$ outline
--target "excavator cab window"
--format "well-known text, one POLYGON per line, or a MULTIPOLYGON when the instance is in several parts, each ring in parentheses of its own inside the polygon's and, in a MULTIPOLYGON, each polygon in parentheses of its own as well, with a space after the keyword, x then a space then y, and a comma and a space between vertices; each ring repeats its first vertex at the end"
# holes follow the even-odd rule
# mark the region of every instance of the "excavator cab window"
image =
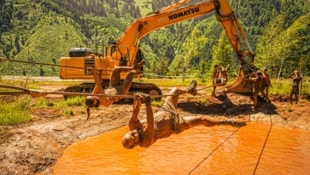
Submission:
POLYGON ((117 47, 117 43, 113 41, 109 41, 108 44, 106 51, 106 56, 111 57, 112 57, 112 54, 116 51, 118 46, 117 47))
POLYGON ((112 57, 112 59, 119 60, 119 65, 122 66, 127 66, 127 63, 129 59, 129 52, 128 48, 124 47, 120 47, 114 43, 109 43, 109 46, 107 50, 107 56, 112 57), (124 54, 125 51, 128 54, 124 54))
POLYGON ((111 51, 109 56, 112 56, 114 52, 115 53, 118 49, 116 48, 118 47, 114 45, 112 46, 111 47, 111 51))
POLYGON ((120 54, 120 66, 127 66, 127 65, 129 58, 129 49, 126 47, 120 47, 119 49, 118 47, 120 54), (124 49, 127 54, 125 54, 123 53, 124 49))

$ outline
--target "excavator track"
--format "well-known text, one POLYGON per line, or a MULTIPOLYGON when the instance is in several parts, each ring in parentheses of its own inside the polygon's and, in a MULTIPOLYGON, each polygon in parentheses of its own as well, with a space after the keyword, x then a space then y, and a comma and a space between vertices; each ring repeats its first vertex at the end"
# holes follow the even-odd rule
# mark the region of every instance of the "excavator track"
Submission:
MULTIPOLYGON (((95 86, 95 83, 81 83, 83 84, 67 87, 65 90, 65 92, 82 93, 92 93, 93 90, 95 86)), ((74 95, 64 95, 64 99, 67 99, 71 97, 74 97, 74 95)))
MULTIPOLYGON (((152 96, 157 96, 162 95, 162 92, 160 88, 156 85, 152 83, 144 83, 132 82, 132 84, 129 90, 129 93, 133 93, 140 92, 148 94, 152 96)), ((162 98, 155 98, 155 100, 159 100, 162 98)))
MULTIPOLYGON (((132 94, 139 92, 149 94, 152 96, 155 96, 162 95, 162 92, 160 88, 156 85, 152 83, 144 83, 132 82, 132 84, 130 88, 128 93, 129 95, 132 94)), ((86 93, 92 93, 93 90, 95 86, 95 83, 81 83, 83 84, 72 86, 71 86, 65 89, 65 92, 69 92, 86 93)), ((103 88, 104 88, 108 87, 108 83, 109 82, 105 81, 101 84, 103 88)), ((64 98, 67 99, 70 97, 74 96, 72 95, 64 95, 64 98)), ((132 101, 128 99, 123 99, 122 102, 127 101, 132 101)), ((161 98, 159 97, 157 98, 154 99, 156 100, 160 100, 161 98)))

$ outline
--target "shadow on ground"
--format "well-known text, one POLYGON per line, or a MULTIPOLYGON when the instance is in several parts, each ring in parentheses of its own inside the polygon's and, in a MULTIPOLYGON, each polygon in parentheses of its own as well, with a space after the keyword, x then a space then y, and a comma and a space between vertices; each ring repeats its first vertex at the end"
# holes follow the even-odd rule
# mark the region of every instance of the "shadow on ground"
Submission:
POLYGON ((273 104, 268 102, 261 97, 258 98, 258 105, 259 103, 258 109, 254 110, 253 107, 253 102, 250 96, 245 96, 237 94, 228 94, 226 95, 220 95, 216 97, 205 97, 205 101, 201 102, 194 101, 184 102, 180 101, 178 104, 178 108, 186 112, 189 112, 194 114, 211 115, 221 115, 234 117, 235 116, 244 115, 248 115, 258 113, 262 113, 270 115, 277 114, 276 110, 276 106, 273 104))

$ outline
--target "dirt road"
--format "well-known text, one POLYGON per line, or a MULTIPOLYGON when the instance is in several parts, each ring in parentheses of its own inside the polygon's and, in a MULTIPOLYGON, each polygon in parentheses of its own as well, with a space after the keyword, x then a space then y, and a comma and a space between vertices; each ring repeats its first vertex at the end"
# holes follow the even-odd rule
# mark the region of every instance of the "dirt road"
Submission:
MULTIPOLYGON (((51 109, 32 110, 33 119, 30 122, 16 126, 0 126, 0 142, 1 146, 0 155, 0 173, 5 175, 10 174, 51 174, 51 168, 69 145, 80 140, 103 133, 110 130, 126 125, 132 110, 132 104, 116 104, 109 106, 91 110, 91 118, 86 122, 86 111, 80 107, 76 107, 76 111, 80 111, 74 116, 68 117, 61 114, 59 110, 51 109)), ((260 101, 258 110, 254 111, 251 106, 252 102, 249 96, 242 96, 235 94, 221 95, 216 98, 213 98, 203 92, 196 96, 185 96, 180 99, 178 107, 180 115, 192 115, 199 114, 208 115, 213 117, 232 118, 245 118, 250 122, 261 121, 270 122, 272 119, 273 124, 289 128, 298 128, 310 130, 310 120, 308 116, 310 116, 310 100, 302 99, 300 103, 296 105, 289 104, 287 97, 279 96, 272 97, 272 103, 268 103, 262 100, 260 101)), ((154 105, 155 112, 158 108, 154 105)), ((141 112, 142 116, 144 112, 142 108, 141 112)))

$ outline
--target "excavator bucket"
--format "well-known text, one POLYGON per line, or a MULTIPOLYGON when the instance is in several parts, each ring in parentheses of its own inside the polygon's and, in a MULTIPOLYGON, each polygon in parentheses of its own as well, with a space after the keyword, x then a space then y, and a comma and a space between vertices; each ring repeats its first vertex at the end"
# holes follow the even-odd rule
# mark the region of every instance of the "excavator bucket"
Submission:
POLYGON ((238 76, 234 82, 232 84, 228 85, 224 88, 224 92, 227 93, 231 93, 231 92, 235 93, 239 93, 244 94, 251 93, 253 89, 253 84, 249 79, 250 76, 252 72, 256 72, 258 69, 253 65, 245 64, 240 68, 238 76))
POLYGON ((251 93, 252 91, 252 84, 249 80, 245 80, 242 76, 238 76, 236 80, 231 84, 225 87, 224 92, 227 93, 233 92, 236 93, 251 93))

